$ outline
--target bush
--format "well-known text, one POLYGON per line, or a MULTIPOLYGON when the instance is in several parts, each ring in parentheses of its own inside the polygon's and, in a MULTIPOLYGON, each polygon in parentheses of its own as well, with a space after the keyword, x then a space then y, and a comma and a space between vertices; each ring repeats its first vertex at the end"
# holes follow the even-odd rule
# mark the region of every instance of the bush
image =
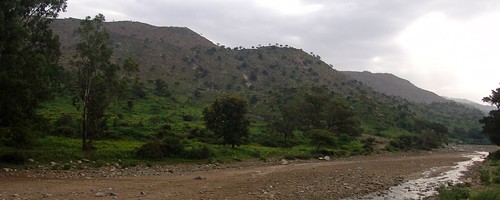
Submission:
POLYGON ((163 152, 163 148, 164 144, 159 141, 152 141, 154 142, 149 142, 143 145, 137 150, 136 155, 140 158, 144 159, 148 159, 159 160, 165 157, 164 150, 163 152))
POLYGON ((458 186, 450 188, 445 188, 444 186, 440 186, 437 190, 439 194, 438 195, 437 199, 440 200, 455 200, 468 199, 470 195, 468 189, 464 187, 460 186, 458 186))
POLYGON ((190 148, 189 148, 184 152, 184 156, 187 158, 196 159, 205 159, 213 157, 214 155, 213 151, 210 149, 205 145, 197 145, 199 146, 194 146, 190 148))
POLYGON ((485 185, 489 185, 491 183, 490 180, 491 179, 490 174, 488 170, 483 168, 483 169, 480 170, 480 181, 485 185))
POLYGON ((474 200, 496 200, 500 199, 500 190, 484 190, 474 195, 469 199, 474 200))
POLYGON ((500 184, 500 176, 496 176, 493 178, 493 182, 496 184, 500 184))
POLYGON ((55 135, 60 136, 69 137, 73 137, 77 136, 77 130, 75 128, 68 126, 60 126, 59 128, 58 126, 54 132, 55 135))
POLYGON ((17 153, 7 153, 9 154, 4 154, 0 156, 0 162, 4 163, 17 164, 22 164, 24 163, 26 159, 25 159, 24 155, 17 153))
POLYGON ((500 160, 500 150, 496 150, 498 151, 493 152, 488 155, 488 159, 493 160, 500 160))
POLYGON ((174 157, 181 155, 183 155, 182 154, 184 150, 184 145, 178 137, 174 136, 168 136, 162 141, 163 143, 163 152, 165 156, 174 157))
POLYGON ((191 115, 185 115, 181 118, 183 118, 183 121, 194 121, 195 117, 191 115))
POLYGON ((54 123, 55 126, 58 127, 66 126, 70 126, 73 120, 72 116, 69 114, 64 114, 60 116, 54 123))

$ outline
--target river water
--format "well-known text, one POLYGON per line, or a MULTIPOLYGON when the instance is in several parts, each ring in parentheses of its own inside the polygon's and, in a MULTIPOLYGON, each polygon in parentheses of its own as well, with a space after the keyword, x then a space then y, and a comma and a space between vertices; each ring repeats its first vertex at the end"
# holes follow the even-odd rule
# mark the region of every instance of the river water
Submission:
POLYGON ((437 188, 441 185, 449 186, 461 183, 460 178, 468 169, 471 166, 477 161, 483 161, 488 154, 488 152, 476 152, 472 154, 464 154, 464 157, 470 158, 470 160, 459 162, 449 170, 440 173, 436 176, 436 172, 442 171, 446 168, 433 168, 429 171, 424 172, 422 178, 408 181, 396 186, 392 187, 388 190, 369 194, 363 197, 357 198, 356 199, 390 200, 395 199, 401 200, 402 199, 421 199, 432 196, 437 194, 436 188, 437 188))

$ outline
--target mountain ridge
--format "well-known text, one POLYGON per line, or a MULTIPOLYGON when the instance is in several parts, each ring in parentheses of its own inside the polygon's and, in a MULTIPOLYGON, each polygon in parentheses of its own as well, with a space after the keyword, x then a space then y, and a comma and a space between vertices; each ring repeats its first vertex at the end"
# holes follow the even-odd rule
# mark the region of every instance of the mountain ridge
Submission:
POLYGON ((399 96, 412 102, 419 103, 425 103, 427 104, 435 102, 445 102, 450 101, 433 92, 419 88, 409 81, 401 78, 389 73, 374 73, 366 71, 362 72, 350 71, 344 71, 342 72, 357 80, 365 84, 370 87, 376 91, 386 94, 395 96, 399 96))

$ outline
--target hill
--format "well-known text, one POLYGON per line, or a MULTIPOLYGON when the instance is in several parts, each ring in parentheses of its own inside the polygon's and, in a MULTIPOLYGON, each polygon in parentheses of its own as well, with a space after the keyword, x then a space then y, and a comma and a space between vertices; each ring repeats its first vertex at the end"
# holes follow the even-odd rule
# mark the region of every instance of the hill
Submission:
MULTIPOLYGON (((261 135, 273 130, 267 130, 279 114, 279 108, 283 102, 316 94, 315 87, 326 88, 330 97, 346 102, 361 120, 361 124, 365 133, 393 137, 407 133, 416 133, 430 123, 443 123, 453 135, 455 129, 460 131, 462 137, 469 137, 462 132, 477 134, 479 116, 475 110, 454 104, 443 106, 418 105, 412 102, 427 102, 448 103, 444 99, 428 91, 423 92, 407 81, 401 80, 392 75, 385 75, 399 84, 382 83, 383 78, 372 78, 374 82, 366 83, 353 77, 357 73, 339 72, 321 60, 320 57, 286 45, 276 44, 249 48, 237 47, 231 48, 214 44, 207 39, 187 28, 175 27, 156 27, 138 22, 109 22, 104 25, 110 34, 110 41, 114 51, 113 58, 118 63, 128 57, 134 59, 140 66, 139 77, 143 88, 150 97, 129 97, 129 101, 143 102, 140 113, 128 114, 131 121, 125 123, 130 124, 146 125, 141 130, 141 134, 148 134, 160 127, 162 123, 152 123, 148 125, 146 121, 159 121, 172 123, 174 130, 188 132, 194 127, 202 128, 201 111, 214 97, 229 93, 238 94, 247 98, 250 103, 250 112, 254 126, 252 129, 254 140, 270 140, 261 135), (170 96, 156 98, 152 90, 156 80, 166 81, 170 96), (407 98, 416 99, 420 96, 426 96, 417 100, 408 100, 401 97, 388 95, 383 91, 384 87, 394 90, 410 90, 407 98)), ((79 39, 75 32, 81 20, 73 19, 60 19, 53 22, 51 26, 55 34, 59 35, 63 54, 60 63, 67 71, 71 71, 70 60, 75 53, 75 46, 79 39)), ((120 127, 119 132, 138 132, 132 127, 120 127)), ((113 116, 123 116, 123 109, 117 107, 113 116)), ((65 110, 57 110, 59 114, 65 110)))
POLYGON ((483 105, 466 99, 454 98, 450 98, 448 97, 446 98, 454 101, 471 107, 474 108, 481 110, 483 113, 488 114, 491 110, 495 110, 496 109, 494 106, 488 105, 483 105))
POLYGON ((344 71, 344 73, 370 87, 376 91, 386 94, 401 97, 409 101, 417 103, 425 103, 427 104, 435 102, 447 102, 448 100, 430 91, 425 90, 418 87, 413 84, 407 80, 398 77, 392 74, 386 73, 378 73, 364 72, 344 71))

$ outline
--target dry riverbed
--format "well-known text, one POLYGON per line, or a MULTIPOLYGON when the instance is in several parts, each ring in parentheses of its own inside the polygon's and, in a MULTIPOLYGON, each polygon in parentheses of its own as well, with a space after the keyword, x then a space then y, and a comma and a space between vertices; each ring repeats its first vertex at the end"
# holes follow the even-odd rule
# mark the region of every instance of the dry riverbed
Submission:
MULTIPOLYGON (((445 169, 454 165, 458 162, 468 160, 462 155, 476 151, 494 151, 496 147, 486 146, 455 146, 450 148, 427 152, 386 153, 376 155, 327 160, 290 160, 285 162, 278 160, 264 162, 255 160, 226 164, 186 165, 173 165, 153 167, 140 166, 134 167, 123 167, 116 163, 111 163, 107 166, 93 169, 71 170, 50 170, 56 163, 52 163, 47 166, 26 170, 2 169, 0 173, 0 199, 165 199, 331 199, 354 198, 375 192, 385 190, 406 181, 422 177, 424 172, 434 169, 445 169)), ((85 165, 86 161, 75 161, 70 165, 85 165)))

